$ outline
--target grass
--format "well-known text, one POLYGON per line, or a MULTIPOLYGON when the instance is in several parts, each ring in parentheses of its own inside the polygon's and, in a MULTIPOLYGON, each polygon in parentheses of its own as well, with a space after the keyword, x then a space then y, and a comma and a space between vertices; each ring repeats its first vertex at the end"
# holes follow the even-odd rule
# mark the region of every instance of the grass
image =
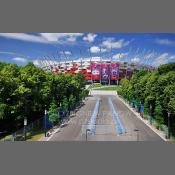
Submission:
POLYGON ((44 135, 44 134, 43 130, 39 130, 41 131, 36 131, 30 135, 28 136, 27 137, 27 141, 37 141, 43 137, 44 135))
POLYGON ((29 141, 39 141, 44 135, 44 133, 40 133, 33 135, 28 139, 26 140, 29 141))
POLYGON ((171 138, 174 142, 175 140, 175 136, 171 136, 171 138))
MULTIPOLYGON (((27 141, 37 141, 43 137, 44 135, 44 134, 43 130, 39 130, 41 131, 36 131, 33 133, 27 133, 27 141)), ((0 139, 0 141, 13 141, 12 134, 5 136, 4 138, 0 139)), ((20 141, 21 140, 22 141, 23 140, 22 136, 23 138, 23 134, 22 132, 19 139, 19 135, 18 134, 18 139, 16 140, 20 141)))
POLYGON ((0 141, 9 140, 9 141, 12 140, 12 135, 10 135, 12 134, 8 135, 0 139, 0 141))
POLYGON ((95 88, 103 86, 99 83, 93 83, 91 86, 91 88, 95 88))
POLYGON ((99 89, 100 88, 94 88, 94 90, 105 90, 108 91, 106 90, 112 91, 116 91, 120 90, 121 87, 119 86, 114 86, 110 87, 111 86, 107 87, 103 87, 99 89))

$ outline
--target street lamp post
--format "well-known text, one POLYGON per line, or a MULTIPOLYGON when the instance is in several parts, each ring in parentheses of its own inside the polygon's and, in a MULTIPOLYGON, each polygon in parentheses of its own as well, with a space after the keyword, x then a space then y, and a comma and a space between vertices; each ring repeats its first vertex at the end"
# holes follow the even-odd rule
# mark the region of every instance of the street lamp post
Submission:
POLYGON ((168 112, 168 139, 170 139, 170 118, 171 114, 172 113, 168 112))
POLYGON ((134 130, 137 134, 137 141, 139 141, 139 129, 134 129, 134 130))
POLYGON ((26 130, 27 122, 27 118, 24 118, 24 141, 26 141, 26 130))
POLYGON ((86 129, 86 140, 87 142, 87 137, 89 131, 90 133, 90 129, 86 129))
POLYGON ((150 103, 150 123, 152 126, 152 105, 150 103))
POLYGON ((45 109, 44 122, 44 129, 45 137, 47 137, 46 122, 47 118, 47 110, 45 109))
POLYGON ((91 86, 89 90, 89 94, 91 97, 91 86))

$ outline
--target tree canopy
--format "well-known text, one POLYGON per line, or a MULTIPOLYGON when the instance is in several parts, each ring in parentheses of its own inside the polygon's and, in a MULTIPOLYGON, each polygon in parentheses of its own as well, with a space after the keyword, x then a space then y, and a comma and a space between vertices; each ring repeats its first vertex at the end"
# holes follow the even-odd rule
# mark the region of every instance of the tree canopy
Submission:
POLYGON ((53 101, 57 108, 62 104, 64 104, 64 110, 72 109, 78 101, 82 98, 81 94, 84 94, 85 88, 85 77, 81 74, 72 75, 68 74, 56 74, 49 72, 47 72, 40 68, 36 67, 33 63, 29 63, 25 66, 18 66, 14 64, 8 64, 0 62, 0 124, 1 130, 14 130, 21 125, 24 118, 27 117, 28 121, 30 122, 43 116, 45 108, 48 110, 53 101))
POLYGON ((125 79, 121 80, 121 87, 119 92, 118 93, 131 103, 134 99, 136 102, 138 106, 141 101, 144 105, 146 114, 150 114, 152 113, 156 121, 160 124, 167 124, 168 111, 169 112, 171 113, 171 125, 175 127, 175 118, 174 120, 175 114, 175 63, 171 63, 163 65, 162 65, 156 70, 152 71, 140 70, 139 72, 135 73, 131 79, 132 80, 127 80, 125 79), (152 107, 152 111, 150 111, 150 104, 152 107))

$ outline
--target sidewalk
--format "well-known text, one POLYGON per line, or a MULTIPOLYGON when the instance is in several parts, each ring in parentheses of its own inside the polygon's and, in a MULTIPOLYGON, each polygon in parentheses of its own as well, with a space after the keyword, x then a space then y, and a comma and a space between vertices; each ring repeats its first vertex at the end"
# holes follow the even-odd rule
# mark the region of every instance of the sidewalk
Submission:
POLYGON ((139 113, 137 112, 132 108, 131 107, 128 103, 125 102, 122 98, 117 95, 117 96, 119 99, 121 101, 127 106, 129 110, 133 112, 136 116, 138 118, 143 122, 152 130, 158 135, 165 141, 172 141, 168 139, 166 139, 166 136, 165 138, 166 134, 164 132, 157 129, 152 125, 150 125, 149 121, 141 117, 139 113))
POLYGON ((46 137, 45 136, 38 140, 39 141, 48 141, 53 137, 55 133, 60 132, 60 129, 62 128, 59 127, 55 129, 54 128, 52 132, 48 131, 47 133, 49 133, 49 135, 50 136, 46 137))
POLYGON ((58 125, 53 128, 51 128, 48 132, 47 130, 47 134, 50 135, 46 137, 44 136, 40 139, 37 141, 49 141, 56 133, 61 132, 61 128, 65 125, 69 124, 70 121, 71 115, 70 118, 69 118, 62 123, 60 124, 62 125, 58 125))
MULTIPOLYGON (((65 119, 65 120, 61 125, 57 126, 54 128, 51 129, 46 133, 50 135, 47 137, 44 136, 37 141, 49 141, 56 133, 61 132, 62 125, 69 124, 70 120, 72 116, 76 115, 77 110, 78 111, 82 104, 81 103, 79 107, 78 105, 74 111, 75 112, 71 114, 68 119, 65 119)), ((83 99, 83 103, 85 103, 87 99, 85 99, 84 101, 83 99)))

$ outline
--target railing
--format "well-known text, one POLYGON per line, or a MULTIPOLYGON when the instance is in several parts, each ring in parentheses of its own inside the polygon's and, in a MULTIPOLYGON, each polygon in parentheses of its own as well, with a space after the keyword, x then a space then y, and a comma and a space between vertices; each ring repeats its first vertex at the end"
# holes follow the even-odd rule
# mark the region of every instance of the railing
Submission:
MULTIPOLYGON (((46 125, 45 117, 43 115, 43 117, 35 121, 20 129, 13 133, 8 135, 1 139, 0 140, 1 141, 24 141, 26 140, 37 141, 39 137, 44 137, 45 132, 49 131, 47 130, 52 130, 53 126, 54 125, 49 124, 48 126, 48 122, 46 125)), ((83 102, 79 102, 76 104, 76 108, 68 114, 67 115, 66 117, 63 117, 58 121, 57 126, 60 125, 65 122, 64 120, 69 118, 72 114, 76 114, 75 113, 83 104, 83 102)))
MULTIPOLYGON (((149 121, 150 125, 152 125, 157 129, 161 131, 165 134, 166 137, 168 137, 168 127, 166 125, 162 124, 160 125, 153 116, 151 116, 147 115, 142 112, 141 114, 140 112, 141 117, 146 120, 149 121)), ((131 107, 133 108, 131 109, 133 109, 137 112, 138 112, 138 108, 137 105, 134 109, 132 105, 133 104, 128 103, 130 102, 128 101, 122 97, 120 96, 125 102, 126 103, 131 107)))
MULTIPOLYGON (((33 137, 37 135, 43 134, 45 130, 44 123, 44 117, 41 118, 31 123, 24 127, 9 135, 8 135, 2 139, 0 140, 5 141, 19 141, 32 140, 32 136, 33 137)), ((49 129, 48 127, 47 129, 49 129)))

